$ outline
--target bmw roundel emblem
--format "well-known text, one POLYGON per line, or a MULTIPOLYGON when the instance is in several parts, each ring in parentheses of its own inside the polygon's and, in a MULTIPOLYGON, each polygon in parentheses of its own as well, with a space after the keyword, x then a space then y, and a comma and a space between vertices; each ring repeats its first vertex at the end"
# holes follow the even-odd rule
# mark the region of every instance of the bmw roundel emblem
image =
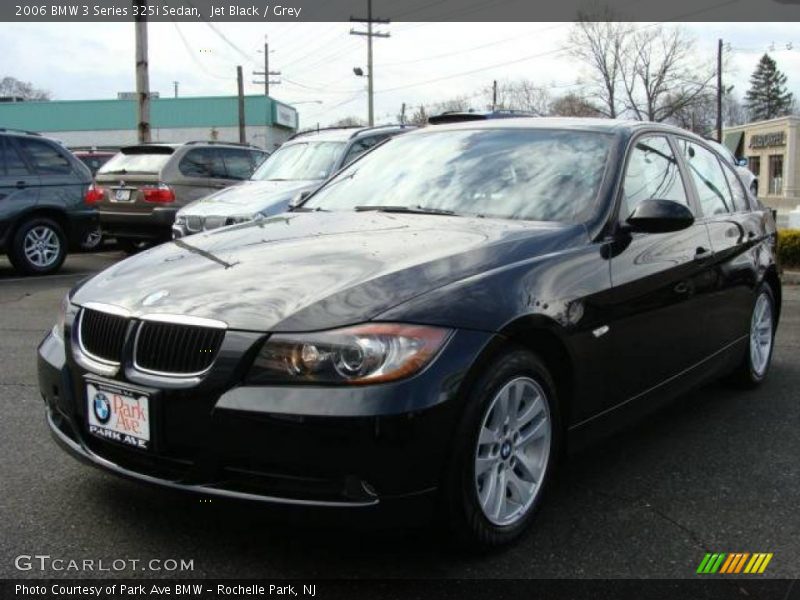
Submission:
POLYGON ((100 423, 103 424, 107 423, 110 419, 111 413, 109 400, 105 394, 101 392, 97 392, 94 397, 93 404, 93 408, 95 416, 100 423))

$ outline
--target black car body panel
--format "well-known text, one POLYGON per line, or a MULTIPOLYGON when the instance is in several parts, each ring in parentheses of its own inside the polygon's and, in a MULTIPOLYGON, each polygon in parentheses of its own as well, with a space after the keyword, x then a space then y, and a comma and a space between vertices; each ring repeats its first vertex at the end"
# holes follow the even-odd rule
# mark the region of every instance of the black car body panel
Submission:
POLYGON ((72 452, 94 464, 129 477, 191 491, 288 503, 369 507, 386 499, 426 495, 440 485, 467 391, 488 358, 509 341, 536 351, 556 376, 568 447, 575 448, 653 409, 687 389, 733 369, 745 353, 755 290, 769 284, 780 308, 780 279, 775 257, 776 231, 771 212, 760 207, 705 216, 684 160, 671 160, 696 221, 678 232, 649 234, 630 229, 620 182, 639 149, 654 135, 678 155, 678 137, 703 147, 702 140, 673 128, 651 124, 529 119, 441 126, 435 130, 550 127, 602 132, 612 136, 607 165, 593 213, 578 223, 551 223, 433 214, 398 214, 374 211, 294 212, 176 240, 115 265, 72 292, 62 343, 51 333, 38 349, 40 386, 55 435, 72 452), (453 332, 438 355, 418 373, 396 381, 364 385, 250 384, 245 376, 266 339, 281 332, 321 331, 370 321, 430 325, 453 332), (81 362, 76 319, 89 303, 101 303, 130 317, 123 348, 131 352, 139 320, 146 314, 180 315, 224 321, 228 329, 212 370, 196 378, 161 378, 143 373, 128 359, 105 375, 92 374, 81 362), (153 450, 140 453, 87 434, 85 379, 98 377, 151 391, 157 423, 153 450))

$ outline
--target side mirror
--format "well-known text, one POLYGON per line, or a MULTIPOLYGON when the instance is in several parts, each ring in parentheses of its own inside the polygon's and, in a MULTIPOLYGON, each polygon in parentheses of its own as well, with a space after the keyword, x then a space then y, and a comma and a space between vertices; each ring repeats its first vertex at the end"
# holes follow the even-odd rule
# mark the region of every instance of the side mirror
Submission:
POLYGON ((688 207, 676 201, 659 199, 647 199, 638 204, 626 221, 629 231, 647 233, 664 233, 682 230, 691 226, 694 222, 694 216, 688 207))
POLYGON ((737 166, 743 167, 747 167, 749 163, 747 158, 742 157, 737 159, 736 158, 736 162, 737 166))
POLYGON ((290 200, 289 205, 290 210, 295 208, 302 204, 305 199, 311 194, 312 190, 304 190, 299 192, 290 200))

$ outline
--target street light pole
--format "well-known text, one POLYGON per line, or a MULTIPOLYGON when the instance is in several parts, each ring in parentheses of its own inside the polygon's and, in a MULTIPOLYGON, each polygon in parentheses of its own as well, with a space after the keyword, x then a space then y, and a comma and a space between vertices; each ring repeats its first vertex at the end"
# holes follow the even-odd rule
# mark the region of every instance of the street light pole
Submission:
POLYGON ((351 17, 351 22, 367 23, 367 32, 351 29, 350 34, 363 36, 367 36, 367 61, 368 93, 368 122, 369 126, 374 126, 374 85, 373 52, 373 37, 386 38, 390 37, 390 33, 377 32, 373 31, 373 23, 388 24, 391 22, 387 19, 372 18, 372 0, 367 0, 367 19, 361 18, 351 17))

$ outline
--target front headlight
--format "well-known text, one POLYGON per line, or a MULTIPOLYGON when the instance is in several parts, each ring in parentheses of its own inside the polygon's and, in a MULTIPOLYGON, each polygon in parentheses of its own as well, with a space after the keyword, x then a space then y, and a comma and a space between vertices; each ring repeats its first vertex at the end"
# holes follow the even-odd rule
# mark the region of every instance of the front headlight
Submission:
POLYGON ((186 223, 186 217, 178 213, 175 218, 175 222, 174 220, 175 225, 185 225, 186 223))
POLYGON ((70 305, 69 293, 62 300, 60 305, 56 323, 53 327, 52 332, 55 337, 63 342, 64 340, 64 330, 67 312, 70 305))
POLYGON ((416 373, 434 358, 450 337, 452 330, 425 326, 387 323, 371 323, 341 329, 315 333, 277 334, 270 337, 262 347, 253 364, 247 377, 247 383, 258 384, 281 382, 314 383, 364 384, 391 381, 416 373))

